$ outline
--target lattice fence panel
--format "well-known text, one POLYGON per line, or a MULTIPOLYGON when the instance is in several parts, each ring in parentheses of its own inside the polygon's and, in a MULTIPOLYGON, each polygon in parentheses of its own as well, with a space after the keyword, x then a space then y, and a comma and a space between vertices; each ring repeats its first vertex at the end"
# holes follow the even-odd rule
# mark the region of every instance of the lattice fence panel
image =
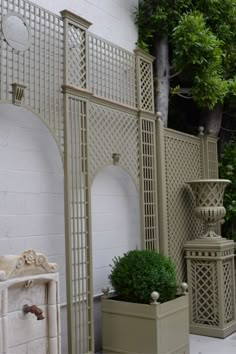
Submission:
POLYGON ((194 201, 189 189, 186 185, 185 182, 195 179, 201 178, 201 172, 200 139, 166 129, 164 138, 165 144, 165 162, 166 174, 167 196, 168 240, 168 250, 169 254, 175 262, 179 279, 181 281, 186 280, 186 267, 184 255, 184 250, 183 246, 185 241, 199 237, 199 232, 201 232, 202 226, 201 222, 196 218, 193 212, 194 201))
POLYGON ((89 34, 89 61, 90 83, 90 89, 95 95, 130 106, 136 107, 136 71, 135 58, 134 54, 127 51, 119 47, 96 36, 89 34))
POLYGON ((70 23, 68 30, 68 67, 68 84, 82 88, 86 88, 87 81, 86 68, 86 31, 79 28, 71 24, 70 23))
POLYGON ((143 181, 143 192, 144 232, 145 249, 156 250, 157 248, 157 219, 156 215, 157 210, 156 191, 156 177, 155 152, 156 148, 155 137, 155 122, 147 119, 142 119, 141 135, 142 137, 142 159, 143 181))
POLYGON ((200 324, 212 326, 219 326, 219 306, 218 289, 217 266, 217 262, 209 262, 202 260, 193 260, 191 263, 191 272, 192 280, 191 278, 192 288, 192 320, 194 324, 200 324))
POLYGON ((208 164, 209 174, 209 178, 218 178, 218 161, 217 150, 217 146, 216 142, 208 141, 207 145, 208 155, 208 164))
POLYGON ((72 269, 72 287, 73 291, 74 317, 76 345, 76 353, 86 353, 90 351, 92 347, 91 329, 92 325, 91 320, 91 295, 90 272, 89 266, 90 262, 89 249, 90 251, 89 236, 88 211, 88 174, 87 151, 87 126, 86 103, 75 98, 69 98, 70 136, 70 148, 71 154, 70 159, 71 171, 70 184, 71 188, 70 193, 70 199, 71 203, 70 208, 71 249, 72 269))
POLYGON ((119 164, 126 169, 128 173, 132 176, 137 187, 139 188, 139 133, 138 120, 136 116, 106 107, 98 104, 90 103, 89 108, 89 137, 90 159, 90 171, 92 179, 98 171, 107 165, 113 164, 112 155, 114 153, 120 154, 119 164))
POLYGON ((153 112, 154 110, 153 88, 152 63, 146 61, 141 58, 140 58, 139 62, 140 80, 140 84, 139 82, 140 88, 140 109, 146 111, 153 112))
MULTIPOLYGON (((30 33, 31 38, 29 48, 24 51, 18 51, 8 44, 2 33, 0 43, 0 76, 1 78, 0 101, 12 101, 12 89, 11 84, 15 82, 26 86, 24 100, 24 104, 42 117, 50 128, 55 134, 62 148, 64 140, 63 111, 63 99, 61 91, 61 86, 63 83, 63 23, 60 17, 53 14, 27 1, 21 0, 0 0, 0 29, 2 26, 5 16, 11 14, 15 16, 19 14, 26 24, 30 33)), ((19 18, 11 17, 15 22, 15 26, 17 26, 16 21, 20 22, 19 18)))
POLYGON ((233 264, 232 260, 228 260, 230 261, 224 261, 223 264, 223 269, 224 289, 224 323, 226 324, 234 320, 234 292, 233 285, 234 283, 232 278, 233 272, 233 264))

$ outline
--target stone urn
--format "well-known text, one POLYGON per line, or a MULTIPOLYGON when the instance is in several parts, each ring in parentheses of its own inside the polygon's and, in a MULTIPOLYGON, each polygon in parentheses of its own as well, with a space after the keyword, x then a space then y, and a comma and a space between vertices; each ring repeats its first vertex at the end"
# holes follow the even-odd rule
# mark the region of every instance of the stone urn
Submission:
POLYGON ((203 219, 206 227, 206 233, 200 238, 214 238, 221 238, 221 236, 216 234, 215 227, 217 222, 224 218, 226 211, 223 205, 223 198, 225 189, 227 185, 231 183, 231 180, 219 179, 201 179, 197 180, 193 180, 186 183, 191 187, 195 200, 195 213, 199 218, 203 219))

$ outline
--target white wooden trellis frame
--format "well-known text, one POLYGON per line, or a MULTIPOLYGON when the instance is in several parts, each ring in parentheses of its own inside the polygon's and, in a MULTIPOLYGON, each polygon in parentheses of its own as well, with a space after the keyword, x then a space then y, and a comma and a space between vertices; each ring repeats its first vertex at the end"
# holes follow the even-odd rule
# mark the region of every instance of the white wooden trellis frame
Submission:
MULTIPOLYGON (((98 170, 109 164, 113 164, 113 154, 120 154, 119 164, 132 176, 140 195, 140 204, 142 239, 143 248, 161 250, 167 254, 172 252, 167 246, 171 244, 169 223, 171 211, 168 203, 171 197, 167 201, 168 184, 166 173, 175 167, 165 161, 169 133, 156 123, 156 117, 154 113, 152 57, 139 50, 131 53, 88 32, 89 22, 67 10, 61 12, 60 17, 26 0, 0 0, 0 24, 12 16, 19 17, 28 32, 28 40, 20 50, 12 47, 11 39, 7 38, 6 29, 0 38, 0 103, 16 103, 13 88, 21 90, 17 102, 38 115, 51 131, 57 143, 64 161, 65 183, 65 208, 66 242, 68 332, 69 354, 94 353, 92 273, 91 217, 90 194, 92 181, 98 170)), ((196 173, 211 170, 211 176, 217 173, 216 142, 212 139, 191 138, 201 150, 196 173), (202 162, 208 160, 208 154, 211 160, 209 164, 202 162)), ((179 134, 176 141, 185 141, 188 150, 188 139, 179 134)), ((181 229, 181 237, 187 238, 188 229, 181 229)), ((178 224, 184 221, 180 218, 178 224)), ((178 259, 183 256, 180 252, 178 259)), ((182 179, 179 184, 184 183, 182 179)))

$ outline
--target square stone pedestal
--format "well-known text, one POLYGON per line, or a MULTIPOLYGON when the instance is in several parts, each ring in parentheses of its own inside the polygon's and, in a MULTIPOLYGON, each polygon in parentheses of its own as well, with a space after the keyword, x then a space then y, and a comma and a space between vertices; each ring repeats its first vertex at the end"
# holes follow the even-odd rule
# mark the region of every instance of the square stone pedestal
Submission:
POLYGON ((197 239, 192 241, 188 241, 185 245, 186 254, 189 291, 190 321, 190 333, 195 334, 224 338, 232 333, 236 330, 235 292, 234 259, 234 242, 223 238, 218 238, 212 239, 197 239))

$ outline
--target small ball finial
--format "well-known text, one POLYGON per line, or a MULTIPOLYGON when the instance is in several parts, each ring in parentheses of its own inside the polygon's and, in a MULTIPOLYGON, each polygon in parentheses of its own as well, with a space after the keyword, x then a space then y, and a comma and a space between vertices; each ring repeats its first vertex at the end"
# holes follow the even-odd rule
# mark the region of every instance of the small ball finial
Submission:
POLYGON ((199 135, 204 135, 204 127, 203 126, 199 126, 198 129, 199 135))
POLYGON ((109 290, 110 291, 109 287, 105 287, 107 288, 102 288, 101 290, 105 297, 106 295, 106 298, 109 294, 109 290))
POLYGON ((160 294, 158 292, 154 291, 151 293, 151 297, 153 301, 152 304, 158 304, 158 302, 157 302, 160 296, 160 294))
POLYGON ((183 294, 187 294, 188 286, 189 285, 185 282, 184 281, 181 285, 182 292, 183 294))
POLYGON ((157 119, 161 119, 162 117, 162 113, 158 111, 157 113, 156 111, 156 117, 157 119))

